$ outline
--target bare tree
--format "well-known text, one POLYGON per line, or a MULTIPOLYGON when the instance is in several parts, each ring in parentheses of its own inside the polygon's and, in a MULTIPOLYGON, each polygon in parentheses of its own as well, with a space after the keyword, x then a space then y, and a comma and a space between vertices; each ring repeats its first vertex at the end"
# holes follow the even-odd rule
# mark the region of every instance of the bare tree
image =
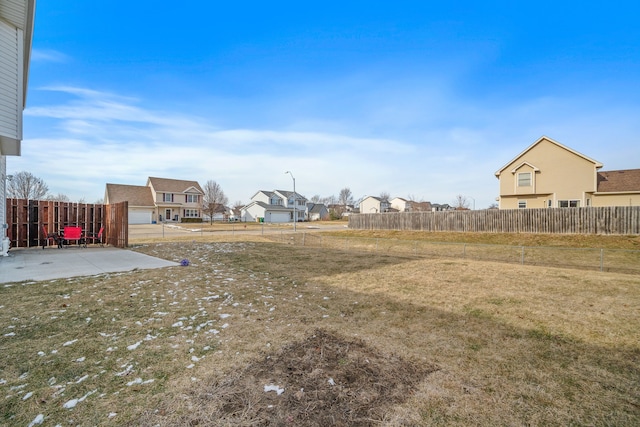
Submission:
POLYGON ((390 193, 384 191, 380 193, 379 198, 383 201, 389 201, 391 197, 390 193))
POLYGON ((338 198, 338 203, 344 206, 350 205, 354 203, 353 195, 349 187, 344 187, 340 192, 338 198))
POLYGON ((13 175, 13 177, 9 180, 8 191, 8 196, 12 198, 34 200, 39 200, 45 197, 48 192, 48 187, 43 180, 26 171, 22 171, 13 175))
POLYGON ((469 204, 470 204, 466 197, 464 195, 458 194, 460 195, 457 195, 453 204, 453 207, 458 210, 465 210, 469 209, 469 204))
POLYGON ((319 195, 314 195, 310 200, 310 202, 315 203, 320 203, 321 200, 321 196, 319 195))
POLYGON ((214 213, 223 212, 227 203, 228 205, 228 198, 224 193, 220 185, 213 180, 208 180, 203 187, 204 194, 203 201, 203 210, 210 218, 210 222, 212 225, 214 213))
POLYGON ((62 193, 55 194, 57 195, 51 194, 47 195, 45 200, 52 201, 65 202, 69 202, 70 198, 66 195, 62 193))

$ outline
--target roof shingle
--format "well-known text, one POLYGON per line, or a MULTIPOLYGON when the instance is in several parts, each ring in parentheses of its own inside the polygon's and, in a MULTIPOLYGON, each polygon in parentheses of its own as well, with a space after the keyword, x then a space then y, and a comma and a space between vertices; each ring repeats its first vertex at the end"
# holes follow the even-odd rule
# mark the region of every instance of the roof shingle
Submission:
POLYGON ((118 203, 128 201, 129 206, 147 206, 154 207, 154 202, 150 187, 144 186, 127 185, 117 184, 112 184, 106 183, 106 201, 109 203, 118 203))
POLYGON ((598 172, 597 179, 597 192, 617 192, 640 191, 640 169, 630 169, 628 170, 624 170, 604 171, 598 172))

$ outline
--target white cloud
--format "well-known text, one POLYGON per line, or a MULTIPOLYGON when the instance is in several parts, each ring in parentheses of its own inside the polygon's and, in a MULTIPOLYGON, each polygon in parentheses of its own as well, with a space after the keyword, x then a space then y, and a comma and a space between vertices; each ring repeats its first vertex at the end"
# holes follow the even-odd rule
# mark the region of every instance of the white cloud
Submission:
POLYGON ((30 59, 34 62, 50 62, 63 63, 68 62, 70 58, 65 54, 61 52, 55 50, 49 49, 39 49, 35 48, 31 50, 31 54, 30 59))
POLYGON ((604 163, 606 169, 639 167, 628 160, 640 158, 637 140, 640 130, 631 117, 638 117, 635 107, 596 108, 587 94, 571 98, 544 97, 488 103, 458 99, 425 89, 416 89, 415 93, 434 93, 434 98, 423 103, 426 124, 420 124, 420 114, 409 112, 421 104, 409 95, 406 103, 398 93, 391 105, 386 105, 383 91, 371 97, 379 99, 355 116, 342 115, 336 122, 324 117, 308 120, 291 112, 290 126, 256 128, 249 125, 225 128, 212 124, 216 117, 206 119, 206 108, 201 117, 146 107, 143 100, 72 86, 56 86, 43 89, 69 95, 68 101, 30 107, 25 112, 26 119, 34 123, 25 125, 26 138, 23 143, 23 156, 8 160, 9 172, 28 170, 46 181, 52 193, 65 193, 73 199, 84 198, 89 201, 103 197, 105 183, 144 184, 148 176, 198 180, 201 184, 212 178, 220 184, 231 201, 247 201, 258 189, 287 189, 293 184, 284 171, 291 170, 296 178, 296 189, 307 197, 335 195, 344 187, 350 187, 356 198, 388 192, 393 196, 413 196, 436 203, 452 203, 457 193, 475 199, 477 208, 484 208, 494 201, 499 187, 494 172, 543 134, 547 135, 604 163), (603 141, 610 142, 613 135, 617 147, 616 154, 603 141), (381 131, 370 130, 378 125, 381 131))

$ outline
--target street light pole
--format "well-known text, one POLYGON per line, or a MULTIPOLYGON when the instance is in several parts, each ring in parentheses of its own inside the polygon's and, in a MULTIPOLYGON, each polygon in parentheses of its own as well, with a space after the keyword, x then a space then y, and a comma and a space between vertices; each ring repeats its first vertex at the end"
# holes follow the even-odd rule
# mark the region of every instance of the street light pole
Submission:
POLYGON ((289 174, 291 177, 293 181, 293 214, 294 228, 294 232, 296 231, 297 221, 297 214, 296 199, 295 178, 291 172, 286 170, 285 174, 289 174))

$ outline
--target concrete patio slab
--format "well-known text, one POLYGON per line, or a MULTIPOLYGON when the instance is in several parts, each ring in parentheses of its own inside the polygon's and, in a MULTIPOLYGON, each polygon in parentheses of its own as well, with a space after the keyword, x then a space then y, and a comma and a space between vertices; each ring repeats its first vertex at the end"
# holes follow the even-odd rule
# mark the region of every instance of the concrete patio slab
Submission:
POLYGON ((153 269, 179 265, 178 263, 164 260, 129 250, 110 247, 85 248, 77 247, 71 247, 62 249, 51 248, 12 249, 7 257, 0 257, 0 283, 6 283, 28 281, 38 281, 81 276, 89 276, 104 273, 120 272, 138 269, 153 269))

